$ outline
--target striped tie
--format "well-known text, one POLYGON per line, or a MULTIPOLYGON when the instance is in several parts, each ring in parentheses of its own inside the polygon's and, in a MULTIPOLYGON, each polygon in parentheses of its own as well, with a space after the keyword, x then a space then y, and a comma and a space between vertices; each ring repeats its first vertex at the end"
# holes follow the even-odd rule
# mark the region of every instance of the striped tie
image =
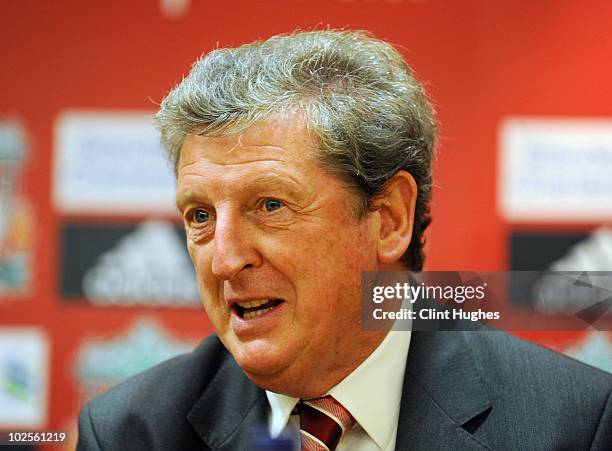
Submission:
POLYGON ((355 420, 347 410, 331 396, 326 397, 301 401, 298 406, 300 417, 300 430, 302 449, 304 451, 334 451, 343 433, 347 431, 355 424, 355 420))

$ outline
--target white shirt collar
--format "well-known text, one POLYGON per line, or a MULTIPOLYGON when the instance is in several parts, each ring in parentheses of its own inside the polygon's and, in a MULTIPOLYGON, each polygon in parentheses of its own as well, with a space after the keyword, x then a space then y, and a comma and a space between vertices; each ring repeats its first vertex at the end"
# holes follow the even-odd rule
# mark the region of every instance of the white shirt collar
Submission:
MULTIPOLYGON (((395 440, 402 394, 405 368, 411 335, 410 331, 391 331, 366 360, 343 380, 326 394, 332 396, 345 407, 380 449, 387 449, 390 441, 395 440)), ((274 437, 278 436, 286 426, 292 411, 299 399, 267 391, 265 391, 272 411, 269 420, 270 434, 274 437)))

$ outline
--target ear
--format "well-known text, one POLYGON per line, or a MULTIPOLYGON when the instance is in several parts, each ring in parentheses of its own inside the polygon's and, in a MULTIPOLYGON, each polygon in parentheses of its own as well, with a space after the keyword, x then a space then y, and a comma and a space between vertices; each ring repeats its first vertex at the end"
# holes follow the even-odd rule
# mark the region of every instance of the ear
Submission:
POLYGON ((374 205, 380 216, 380 226, 378 240, 378 261, 384 264, 395 264, 406 251, 411 241, 414 220, 414 216, 417 194, 417 185, 411 174, 404 170, 400 170, 385 184, 382 194, 374 199, 374 205))

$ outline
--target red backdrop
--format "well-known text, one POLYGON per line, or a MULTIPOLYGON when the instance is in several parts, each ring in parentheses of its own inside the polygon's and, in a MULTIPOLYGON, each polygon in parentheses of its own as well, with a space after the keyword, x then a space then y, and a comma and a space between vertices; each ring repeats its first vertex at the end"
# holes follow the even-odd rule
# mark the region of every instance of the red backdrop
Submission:
MULTIPOLYGON (((31 158, 25 174, 25 191, 34 206, 36 252, 33 293, 24 300, 3 300, 0 304, 1 324, 45 326, 51 338, 52 361, 49 427, 63 427, 79 408, 74 382, 73 358, 82 337, 86 334, 109 334, 123 329, 141 313, 156 317, 177 335, 194 338, 206 335, 212 330, 205 316, 192 310, 106 309, 62 303, 58 290, 58 238, 61 219, 51 205, 53 125, 63 109, 151 110, 189 68, 195 58, 216 46, 234 45, 292 30, 327 26, 371 30, 375 36, 397 43, 436 103, 441 130, 433 209, 434 222, 428 235, 428 270, 503 270, 508 268, 507 238, 511 230, 538 227, 528 224, 507 224, 496 210, 497 133, 501 118, 509 115, 603 117, 612 114, 612 32, 612 3, 608 1, 518 0, 510 2, 482 0, 368 0, 321 1, 299 0, 232 1, 191 1, 185 15, 172 20, 163 15, 158 1, 110 2, 106 0, 72 1, 22 0, 0 4, 0 54, 3 58, 0 73, 0 114, 21 118, 32 140, 31 158)), ((574 341, 575 333, 558 336, 531 334, 527 337, 558 347, 574 341)), ((570 228, 587 229, 593 224, 582 224, 570 228)))

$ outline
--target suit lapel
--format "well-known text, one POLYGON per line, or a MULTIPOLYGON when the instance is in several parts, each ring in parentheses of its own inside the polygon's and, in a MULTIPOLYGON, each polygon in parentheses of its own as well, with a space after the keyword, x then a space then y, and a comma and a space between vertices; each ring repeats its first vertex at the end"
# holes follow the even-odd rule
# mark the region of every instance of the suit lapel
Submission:
POLYGON ((485 421, 491 407, 490 397, 484 386, 469 346, 463 332, 413 332, 407 364, 399 418, 396 445, 396 450, 467 449, 491 449, 470 432, 476 431, 480 422, 485 421))
POLYGON ((265 427, 267 418, 268 404, 265 396, 265 392, 251 383, 234 361, 230 358, 226 360, 203 394, 186 417, 200 437, 211 450, 246 450, 260 429, 265 427))

